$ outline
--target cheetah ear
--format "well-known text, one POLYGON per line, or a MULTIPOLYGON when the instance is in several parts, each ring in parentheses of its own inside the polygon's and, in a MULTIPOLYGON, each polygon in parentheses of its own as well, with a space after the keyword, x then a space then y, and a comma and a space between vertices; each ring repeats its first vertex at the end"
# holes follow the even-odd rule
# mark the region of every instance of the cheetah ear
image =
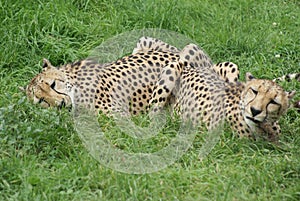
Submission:
POLYGON ((49 69, 49 68, 53 67, 49 60, 48 60, 44 58, 43 61, 43 70, 49 69))
POLYGON ((246 75, 246 81, 251 81, 249 80, 257 79, 249 72, 247 72, 246 75))
POLYGON ((295 96, 296 92, 297 91, 292 91, 290 92, 286 92, 287 96, 288 96, 289 100, 293 98, 295 96))

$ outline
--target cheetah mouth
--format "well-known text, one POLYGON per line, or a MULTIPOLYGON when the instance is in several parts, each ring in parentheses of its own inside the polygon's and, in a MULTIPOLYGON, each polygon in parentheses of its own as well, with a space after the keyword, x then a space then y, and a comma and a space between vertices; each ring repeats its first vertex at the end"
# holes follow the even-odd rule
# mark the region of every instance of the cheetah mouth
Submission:
POLYGON ((256 124, 260 124, 264 122, 257 120, 252 117, 246 116, 246 118, 250 120, 256 124))
POLYGON ((62 100, 57 107, 59 108, 57 109, 68 108, 69 108, 69 109, 73 106, 67 103, 69 102, 63 98, 62 100))
POLYGON ((66 106, 66 103, 64 99, 63 99, 58 106, 59 109, 61 109, 66 106))

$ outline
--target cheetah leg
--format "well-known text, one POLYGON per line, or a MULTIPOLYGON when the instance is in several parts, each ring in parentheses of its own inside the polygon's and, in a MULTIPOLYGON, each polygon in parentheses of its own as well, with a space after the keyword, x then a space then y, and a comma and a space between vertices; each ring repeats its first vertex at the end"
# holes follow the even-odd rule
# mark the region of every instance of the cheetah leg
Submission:
POLYGON ((211 60, 203 50, 196 45, 194 44, 190 44, 186 46, 185 46, 181 52, 180 53, 180 59, 184 62, 184 66, 190 66, 196 68, 209 68, 213 65, 211 60))
POLYGON ((238 80, 239 76, 239 72, 238 67, 237 65, 231 62, 224 62, 213 65, 212 61, 211 60, 203 50, 196 45, 194 44, 189 44, 181 51, 180 56, 181 60, 183 61, 185 66, 191 66, 197 68, 212 68, 220 77, 226 81, 233 82, 239 81, 238 80))
POLYGON ((213 69, 221 78, 227 82, 229 82, 234 83, 238 81, 239 77, 239 70, 237 65, 231 62, 221 62, 217 64, 215 64, 213 65, 213 69))
POLYGON ((180 78, 183 66, 181 62, 175 61, 173 61, 164 67, 161 73, 160 77, 155 86, 152 95, 152 97, 149 102, 150 112, 150 117, 153 117, 154 114, 156 114, 161 111, 166 104, 169 103, 169 100, 173 94, 172 93, 176 86, 177 80, 180 78))
POLYGON ((133 54, 140 52, 157 51, 170 52, 175 53, 180 51, 175 47, 168 44, 160 40, 154 38, 148 37, 141 37, 137 43, 137 44, 132 53, 133 54))

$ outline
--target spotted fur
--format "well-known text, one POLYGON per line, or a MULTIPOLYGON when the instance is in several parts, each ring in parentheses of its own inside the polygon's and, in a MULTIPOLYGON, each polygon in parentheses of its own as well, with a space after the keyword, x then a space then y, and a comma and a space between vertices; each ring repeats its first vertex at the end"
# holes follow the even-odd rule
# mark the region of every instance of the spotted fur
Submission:
POLYGON ((205 122, 209 129, 214 129, 224 118, 228 121, 232 129, 236 131, 241 136, 246 136, 255 138, 262 137, 271 141, 277 141, 281 131, 278 122, 279 117, 283 115, 288 108, 290 99, 294 96, 295 92, 287 92, 274 82, 269 80, 256 79, 249 73, 247 73, 245 83, 238 81, 239 73, 237 65, 230 62, 224 62, 213 65, 210 59, 200 48, 192 43, 179 52, 180 58, 179 62, 173 70, 182 74, 177 77, 177 82, 168 83, 169 76, 162 74, 160 78, 160 84, 156 87, 156 92, 162 92, 167 89, 162 100, 161 93, 154 93, 150 103, 153 107, 154 113, 160 110, 167 103, 163 100, 169 100, 172 95, 174 100, 173 106, 179 113, 184 120, 189 119, 197 125, 201 122, 205 122))
POLYGON ((157 39, 142 37, 137 45, 132 54, 109 64, 100 64, 92 60, 84 60, 64 65, 57 68, 52 66, 49 61, 45 60, 43 71, 32 79, 26 90, 28 98, 45 107, 56 106, 71 106, 75 107, 79 105, 89 107, 107 114, 116 113, 126 116, 140 113, 151 107, 150 114, 155 114, 168 104, 178 111, 183 120, 190 119, 196 125, 203 121, 209 129, 215 128, 224 118, 228 121, 232 129, 242 136, 255 137, 259 135, 272 141, 277 140, 280 130, 277 120, 287 110, 289 101, 294 94, 285 91, 273 81, 256 79, 251 74, 247 74, 245 83, 238 81, 238 69, 236 65, 230 62, 225 62, 214 65, 209 57, 198 46, 191 44, 180 50, 157 39))

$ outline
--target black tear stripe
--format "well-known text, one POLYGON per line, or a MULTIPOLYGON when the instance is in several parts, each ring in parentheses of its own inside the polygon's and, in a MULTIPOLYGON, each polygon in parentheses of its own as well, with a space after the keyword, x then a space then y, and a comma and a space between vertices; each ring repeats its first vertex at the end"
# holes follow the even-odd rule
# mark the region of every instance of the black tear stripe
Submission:
POLYGON ((251 90, 255 95, 255 97, 245 105, 247 106, 254 101, 257 96, 257 93, 254 93, 252 88, 250 88, 248 89, 247 93, 250 93, 248 91, 251 90))

